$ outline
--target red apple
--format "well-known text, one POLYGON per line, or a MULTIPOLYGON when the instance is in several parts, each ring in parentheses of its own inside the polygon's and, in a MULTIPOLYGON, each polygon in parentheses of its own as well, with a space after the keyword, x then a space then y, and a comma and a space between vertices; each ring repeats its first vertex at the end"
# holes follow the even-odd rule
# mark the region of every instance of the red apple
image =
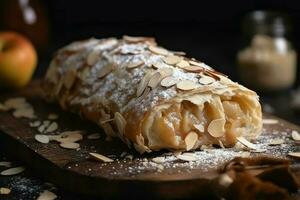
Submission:
POLYGON ((17 33, 13 32, 0 32, 0 88, 7 88, 18 89, 23 87, 30 81, 37 64, 37 54, 33 46, 30 41, 23 36, 17 33))

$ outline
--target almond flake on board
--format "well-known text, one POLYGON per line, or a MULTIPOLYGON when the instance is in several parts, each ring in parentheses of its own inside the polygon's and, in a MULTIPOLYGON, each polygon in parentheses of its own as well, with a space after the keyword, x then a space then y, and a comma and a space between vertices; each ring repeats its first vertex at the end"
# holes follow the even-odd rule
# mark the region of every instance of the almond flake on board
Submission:
POLYGON ((101 135, 98 133, 92 133, 94 134, 90 134, 86 137, 89 139, 94 140, 100 139, 101 135))
POLYGON ((36 200, 55 200, 57 197, 57 195, 50 191, 46 190, 44 190, 39 196, 36 200))
POLYGON ((263 120, 263 124, 269 124, 267 125, 276 124, 278 123, 278 120, 276 119, 263 119, 262 122, 263 120))
POLYGON ((161 86, 166 87, 170 87, 175 85, 180 81, 176 78, 171 76, 169 77, 164 78, 161 82, 161 86))
POLYGON ((190 154, 185 153, 183 154, 177 155, 176 157, 181 160, 184 161, 192 162, 193 161, 197 161, 198 159, 198 158, 190 154))
POLYGON ((300 141, 300 135, 298 131, 293 130, 291 134, 293 139, 293 140, 298 141, 300 141))
POLYGON ((29 107, 25 108, 16 109, 13 113, 13 116, 17 118, 23 118, 21 117, 32 119, 36 118, 35 114, 34 116, 34 112, 33 108, 29 107))
POLYGON ((5 105, 0 103, 0 111, 5 111, 9 110, 5 105))
POLYGON ((51 113, 46 117, 50 120, 55 120, 59 118, 59 115, 55 113, 51 113))
POLYGON ((162 163, 166 162, 166 161, 165 157, 154 157, 156 158, 152 158, 152 161, 159 164, 162 163))
POLYGON ((300 160, 300 152, 289 152, 288 155, 292 157, 299 158, 300 160))
POLYGON ((180 62, 176 64, 176 67, 183 68, 183 69, 191 65, 187 62, 188 61, 182 60, 180 62))
POLYGON ((113 162, 114 160, 103 155, 96 153, 89 153, 89 155, 90 155, 94 158, 99 161, 106 162, 113 162))
POLYGON ((24 167, 13 167, 15 168, 10 168, 5 170, 0 173, 0 175, 5 176, 9 176, 18 174, 23 172, 25 169, 24 167))
POLYGON ((11 190, 11 189, 3 187, 1 187, 0 190, 0 194, 5 195, 10 194, 11 190))
POLYGON ((175 55, 172 55, 162 58, 165 63, 170 65, 174 65, 178 63, 182 60, 183 60, 183 58, 175 55))
POLYGON ((187 152, 188 151, 192 149, 196 143, 198 139, 198 134, 196 132, 192 131, 188 133, 184 140, 185 142, 187 152))
POLYGON ((162 76, 159 72, 155 72, 151 77, 148 83, 148 87, 152 88, 150 89, 155 89, 159 84, 162 78, 162 76))
POLYGON ((21 97, 15 97, 17 98, 12 98, 8 99, 4 102, 4 106, 8 109, 14 109, 23 108, 28 106, 28 103, 27 103, 25 98, 21 97))
POLYGON ((212 83, 215 82, 215 79, 211 77, 207 76, 203 76, 205 77, 201 77, 199 80, 199 84, 200 83, 204 85, 207 85, 212 83))
POLYGON ((243 137, 241 136, 239 137, 237 137, 237 139, 240 143, 248 148, 256 150, 254 149, 257 149, 256 145, 250 142, 243 137))
POLYGON ((115 112, 114 117, 118 130, 122 137, 124 135, 126 126, 127 123, 125 119, 122 115, 121 113, 117 112, 115 112))
POLYGON ((50 140, 48 136, 46 135, 37 134, 36 136, 35 134, 35 140, 36 140, 41 143, 45 144, 49 143, 50 140))
POLYGON ((41 125, 41 121, 33 121, 35 122, 30 122, 29 125, 31 127, 39 127, 41 125))
POLYGON ((129 69, 138 67, 144 64, 144 63, 141 59, 140 61, 132 62, 127 65, 127 69, 128 67, 129 69))
POLYGON ((280 145, 284 143, 285 141, 283 139, 279 138, 273 138, 275 139, 271 139, 269 145, 271 146, 280 145))
POLYGON ((77 149, 81 146, 77 143, 73 142, 64 142, 60 143, 60 146, 66 149, 77 149))
POLYGON ((150 46, 148 47, 151 52, 159 55, 168 55, 169 53, 169 51, 163 48, 155 46, 150 46))
POLYGON ((56 141, 58 142, 65 143, 73 143, 79 141, 83 139, 82 133, 84 132, 81 131, 64 131, 66 132, 62 132, 59 136, 60 137, 56 137, 52 139, 56 141))
POLYGON ((0 166, 5 167, 11 167, 11 164, 13 163, 6 161, 0 161, 0 166))
POLYGON ((176 84, 176 87, 181 90, 191 90, 196 88, 197 86, 197 84, 192 81, 188 80, 183 80, 179 82, 176 84))
POLYGON ((56 122, 52 122, 47 128, 45 131, 45 133, 50 133, 56 131, 58 127, 58 124, 56 122))
POLYGON ((224 126, 226 122, 226 120, 222 118, 218 118, 220 119, 216 119, 212 120, 208 126, 207 130, 209 134, 213 137, 217 137, 215 138, 222 137, 225 133, 225 131, 224 126))

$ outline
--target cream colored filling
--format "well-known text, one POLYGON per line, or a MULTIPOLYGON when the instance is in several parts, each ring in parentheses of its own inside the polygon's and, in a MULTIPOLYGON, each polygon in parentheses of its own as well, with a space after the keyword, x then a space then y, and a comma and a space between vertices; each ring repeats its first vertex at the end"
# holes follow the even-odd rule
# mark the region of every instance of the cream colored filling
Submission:
POLYGON ((158 150, 162 148, 177 149, 187 149, 188 145, 185 140, 185 139, 189 133, 194 132, 198 134, 198 140, 193 143, 193 150, 201 146, 201 145, 216 144, 220 144, 219 140, 226 146, 233 146, 236 142, 236 137, 243 135, 243 136, 252 138, 253 136, 257 134, 259 127, 259 116, 255 116, 256 111, 250 99, 238 97, 232 97, 232 98, 216 96, 212 95, 203 102, 196 102, 198 105, 187 100, 170 104, 167 104, 156 107, 144 121, 142 128, 142 134, 145 139, 145 145, 154 150, 158 150))

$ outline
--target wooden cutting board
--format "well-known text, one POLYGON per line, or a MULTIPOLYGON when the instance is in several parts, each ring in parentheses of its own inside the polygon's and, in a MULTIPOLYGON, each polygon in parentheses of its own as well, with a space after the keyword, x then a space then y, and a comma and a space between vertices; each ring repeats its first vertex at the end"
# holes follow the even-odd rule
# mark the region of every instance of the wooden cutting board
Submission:
MULTIPOLYGON (((217 175, 217 170, 227 161, 237 156, 249 156, 266 155, 276 157, 290 158, 286 154, 291 151, 300 151, 300 147, 291 138, 291 131, 296 130, 300 133, 300 127, 271 116, 265 118, 279 120, 276 124, 265 125, 262 133, 257 142, 260 149, 266 149, 265 152, 256 153, 241 149, 209 149, 192 153, 198 160, 193 162, 186 162, 177 159, 174 155, 167 152, 157 152, 141 156, 133 150, 128 149, 122 142, 117 139, 106 141, 105 136, 101 129, 89 122, 81 119, 76 115, 61 110, 58 105, 46 103, 41 96, 40 82, 36 81, 20 92, 3 94, 0 97, 0 102, 13 97, 25 97, 33 106, 39 121, 47 120, 48 113, 57 113, 60 117, 55 121, 59 124, 58 132, 69 130, 84 130, 88 133, 101 133, 101 138, 97 140, 86 139, 86 134, 80 144, 80 149, 75 150, 63 149, 55 141, 47 144, 41 144, 34 139, 34 135, 39 133, 37 129, 29 126, 29 122, 36 121, 25 118, 18 119, 14 117, 11 112, 0 112, 0 138, 7 153, 24 163, 34 170, 38 175, 55 184, 68 190, 75 192, 106 197, 144 197, 177 198, 204 197, 208 195, 208 186, 209 180, 217 175), (89 152, 96 152, 112 158, 116 161, 109 163, 103 163, 89 158, 89 152), (152 162, 152 157, 165 156, 165 162, 161 163, 152 162), (277 145, 270 145, 275 138, 282 138, 285 143, 277 145)), ((293 159, 293 165, 300 177, 300 162, 293 159)))

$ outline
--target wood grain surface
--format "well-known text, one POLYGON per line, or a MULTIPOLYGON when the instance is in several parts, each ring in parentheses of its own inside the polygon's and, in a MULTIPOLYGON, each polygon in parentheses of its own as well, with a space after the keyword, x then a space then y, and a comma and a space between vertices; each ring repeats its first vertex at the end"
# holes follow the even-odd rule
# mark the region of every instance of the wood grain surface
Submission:
MULTIPOLYGON (((33 120, 22 118, 18 119, 14 117, 11 112, 0 112, 0 140, 3 141, 5 151, 14 157, 22 161, 33 169, 39 176, 68 190, 75 192, 104 197, 120 197, 124 196, 141 197, 179 198, 202 197, 209 196, 209 180, 216 176, 219 168, 227 161, 237 156, 242 156, 250 151, 242 149, 214 149, 207 151, 197 151, 198 160, 194 162, 186 162, 174 159, 174 155, 162 151, 144 155, 140 155, 117 139, 107 141, 104 132, 95 125, 71 113, 63 111, 55 104, 50 104, 43 100, 39 81, 35 81, 25 89, 19 92, 2 94, 0 98, 0 103, 9 98, 24 96, 33 106, 38 120, 46 120, 49 113, 57 113, 60 117, 55 121, 59 124, 58 132, 69 130, 83 130, 87 133, 80 142, 80 149, 72 150, 61 148, 56 141, 44 144, 38 142, 34 139, 34 135, 39 134, 38 129, 28 126, 33 120), (99 162, 90 158, 89 152, 96 152, 113 158, 115 162, 107 163, 99 162), (151 159, 161 155, 171 159, 166 163, 158 164, 151 161, 151 159), (101 134, 101 138, 97 140, 86 139, 86 135, 97 132, 101 134), (133 156, 133 160, 120 155, 125 153, 133 156)), ((258 138, 257 142, 260 147, 267 150, 262 153, 251 152, 250 156, 265 155, 292 159, 286 155, 291 151, 300 151, 299 144, 292 140, 290 135, 292 130, 300 131, 300 127, 277 118, 278 123, 264 126, 263 134, 258 138), (282 138, 285 142, 280 145, 269 145, 270 141, 275 138, 282 138)), ((293 167, 300 178, 300 167, 299 160, 293 159, 293 167)), ((275 118, 272 116, 264 116, 268 118, 275 118)))

